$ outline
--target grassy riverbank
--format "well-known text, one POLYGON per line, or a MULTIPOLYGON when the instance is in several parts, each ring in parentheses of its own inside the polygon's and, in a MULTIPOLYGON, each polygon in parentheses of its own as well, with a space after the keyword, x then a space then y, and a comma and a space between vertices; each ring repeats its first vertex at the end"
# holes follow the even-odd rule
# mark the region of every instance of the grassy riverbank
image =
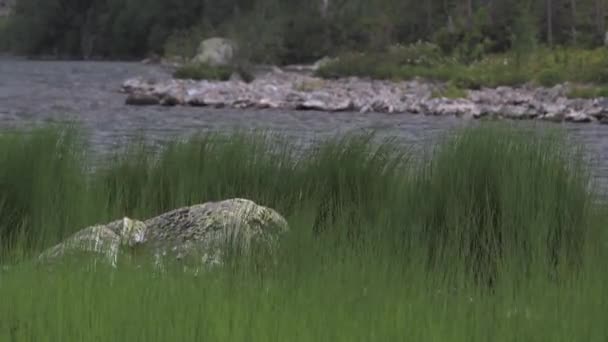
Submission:
POLYGON ((407 80, 418 77, 430 80, 448 81, 463 89, 476 89, 482 87, 515 86, 527 83, 548 87, 567 82, 600 85, 608 83, 608 50, 601 48, 590 50, 563 48, 548 49, 541 48, 521 54, 513 52, 488 55, 473 63, 463 63, 456 58, 443 55, 437 46, 430 44, 418 44, 410 46, 397 47, 383 53, 358 53, 342 55, 335 61, 324 66, 318 71, 318 75, 329 78, 355 76, 378 79, 407 80))
POLYGON ((0 134, 0 231, 3 237, 2 262, 12 266, 0 272, 0 340, 73 341, 110 340, 156 341, 179 340, 263 341, 274 340, 305 341, 331 340, 504 341, 520 340, 605 341, 608 331, 603 320, 608 312, 607 277, 603 264, 608 256, 606 207, 595 202, 580 155, 555 135, 516 131, 502 126, 484 126, 447 137, 427 159, 414 156, 390 141, 381 142, 362 135, 318 144, 304 151, 275 135, 205 135, 152 152, 137 142, 95 168, 77 131, 43 130, 28 134, 0 134), (143 219, 183 205, 238 196, 249 198, 284 213, 293 230, 282 244, 278 266, 253 272, 234 266, 197 278, 171 270, 165 275, 127 267, 111 274, 106 269, 93 274, 71 269, 51 273, 18 263, 81 227, 127 215, 143 219))

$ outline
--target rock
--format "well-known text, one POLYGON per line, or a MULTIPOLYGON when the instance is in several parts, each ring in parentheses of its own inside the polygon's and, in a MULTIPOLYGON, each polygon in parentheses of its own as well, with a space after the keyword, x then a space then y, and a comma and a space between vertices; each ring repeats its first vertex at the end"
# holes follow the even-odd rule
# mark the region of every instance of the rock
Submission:
POLYGON ((140 77, 135 78, 131 78, 124 81, 121 87, 121 91, 125 93, 137 92, 148 91, 152 91, 154 87, 155 82, 147 81, 140 77))
POLYGON ((586 123, 591 122, 596 120, 595 118, 582 112, 577 112, 573 111, 565 115, 565 120, 569 122, 580 123, 586 123))
POLYGON ((153 64, 159 64, 162 62, 162 58, 161 56, 156 54, 153 54, 149 57, 148 57, 141 61, 142 64, 150 65, 153 64))
POLYGON ((531 110, 531 108, 525 105, 506 105, 501 108, 502 115, 507 118, 512 119, 520 120, 525 119, 530 119, 534 118, 539 115, 537 111, 531 110))
POLYGON ((563 104, 549 103, 543 103, 541 106, 541 110, 544 114, 548 114, 551 116, 555 116, 564 115, 567 111, 567 106, 563 104))
POLYGON ((142 93, 136 92, 129 94, 129 95, 126 100, 126 104, 129 105, 135 105, 139 106, 154 105, 160 104, 160 100, 158 96, 146 93, 142 93))
POLYGON ((277 248, 278 238, 289 230, 286 220, 274 210, 244 199, 233 199, 219 202, 211 202, 175 210, 144 222, 146 226, 145 243, 153 248, 156 255, 169 256, 178 260, 188 260, 213 265, 223 263, 228 254, 250 255, 252 251, 268 253, 272 253, 277 248))
POLYGON ((312 65, 312 71, 316 71, 329 64, 335 61, 335 59, 327 57, 323 57, 323 58, 319 60, 312 65))
POLYGON ((167 94, 161 98, 159 102, 161 105, 166 106, 175 106, 180 105, 184 103, 184 99, 176 94, 167 94))
POLYGON ((259 100, 256 105, 256 108, 262 109, 266 109, 270 108, 271 109, 275 109, 280 107, 279 103, 267 98, 263 98, 259 100))
POLYGON ((317 99, 308 99, 303 102, 296 105, 296 110, 311 110, 331 112, 345 111, 352 110, 354 107, 351 101, 347 99, 343 100, 335 99, 334 102, 330 103, 317 99))
POLYGON ((557 122, 561 122, 564 120, 565 114, 561 112, 550 112, 552 113, 547 113, 543 115, 542 114, 539 118, 544 121, 557 122))
POLYGON ((503 118, 519 120, 536 118, 551 121, 594 122, 608 116, 608 99, 584 99, 574 100, 564 97, 568 85, 549 88, 537 88, 530 86, 516 88, 502 87, 469 91, 466 99, 435 98, 431 96, 438 85, 418 80, 403 82, 369 80, 353 77, 334 80, 323 80, 301 72, 281 71, 269 67, 266 72, 257 72, 256 79, 249 83, 242 82, 236 77, 228 81, 195 81, 179 80, 151 81, 140 78, 130 79, 123 83, 122 90, 129 96, 127 103, 143 105, 155 104, 247 108, 278 108, 286 110, 312 110, 328 112, 347 111, 390 113, 420 113, 426 115, 454 115, 464 118, 503 118))
POLYGON ((325 111, 327 106, 323 101, 313 99, 309 99, 300 104, 296 105, 296 109, 301 110, 312 110, 325 111))
POLYGON ((103 259, 110 265, 115 267, 117 263, 122 247, 126 247, 133 248, 143 243, 144 237, 145 226, 143 222, 124 218, 125 219, 112 222, 106 225, 99 225, 93 226, 83 229, 69 237, 63 242, 45 251, 39 256, 38 261, 42 263, 53 263, 66 260, 68 258, 72 259, 87 256, 97 259, 103 259))
POLYGON ((129 259, 136 252, 151 264, 162 267, 166 261, 176 262, 196 268, 222 265, 233 257, 261 257, 265 259, 274 255, 280 237, 289 230, 286 220, 275 211, 245 199, 232 199, 218 202, 213 202, 177 209, 142 222, 127 218, 104 225, 88 227, 76 233, 63 242, 43 252, 38 259, 41 263, 57 262, 71 259, 75 256, 91 256, 96 261, 100 259, 115 268, 123 257, 129 259))
POLYGON ((595 100, 594 99, 594 104, 604 109, 607 109, 608 111, 608 98, 599 98, 595 100))
POLYGON ((453 99, 439 98, 428 101, 428 105, 427 109, 435 115, 439 115, 443 116, 447 115, 464 116, 469 116, 478 117, 481 115, 481 111, 479 107, 474 103, 468 100, 464 99, 453 99))
POLYGON ((197 55, 193 58, 192 62, 206 64, 212 66, 224 66, 232 63, 236 53, 236 43, 228 39, 216 37, 214 38, 207 39, 201 42, 197 51, 197 55))
POLYGON ((229 106, 233 103, 230 101, 228 101, 226 97, 216 91, 209 90, 209 91, 199 94, 194 95, 187 98, 187 103, 193 106, 208 106, 217 108, 221 108, 227 106, 229 106))

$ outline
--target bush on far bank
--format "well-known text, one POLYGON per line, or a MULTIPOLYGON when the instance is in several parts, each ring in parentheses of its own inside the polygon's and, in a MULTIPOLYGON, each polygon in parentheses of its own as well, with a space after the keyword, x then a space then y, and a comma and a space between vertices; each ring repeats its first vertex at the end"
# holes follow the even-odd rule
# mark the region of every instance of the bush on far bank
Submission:
POLYGON ((174 72, 173 77, 180 79, 207 80, 214 80, 225 81, 229 80, 231 76, 234 71, 232 67, 224 66, 220 66, 214 67, 209 65, 197 63, 190 63, 180 67, 174 72))
POLYGON ((9 19, 6 17, 0 17, 0 51, 7 51, 9 48, 9 36, 7 30, 9 23, 9 19))
POLYGON ((548 87, 567 82, 599 85, 608 82, 608 50, 601 48, 587 50, 571 48, 540 48, 523 55, 513 52, 489 55, 467 65, 455 57, 431 54, 430 44, 416 44, 408 48, 390 49, 381 53, 346 53, 319 69, 317 75, 326 78, 333 78, 355 76, 377 79, 408 80, 418 77, 431 80, 450 81, 462 88, 475 89, 482 87, 515 86, 531 83, 548 87), (418 58, 402 58, 410 55, 418 58))
POLYGON ((239 76, 243 81, 248 82, 253 81, 254 77, 250 71, 246 67, 238 65, 234 66, 215 66, 199 63, 189 63, 180 67, 174 72, 173 76, 178 79, 206 80, 219 81, 228 81, 235 74, 239 76))

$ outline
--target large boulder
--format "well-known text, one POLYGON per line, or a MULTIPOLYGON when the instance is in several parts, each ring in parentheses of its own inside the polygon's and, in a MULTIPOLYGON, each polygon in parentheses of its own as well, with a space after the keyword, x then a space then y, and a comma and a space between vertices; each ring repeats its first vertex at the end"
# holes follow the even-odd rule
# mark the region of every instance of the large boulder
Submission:
POLYGON ((39 257, 39 261, 43 263, 54 263, 78 258, 89 257, 96 260, 100 259, 105 261, 110 265, 115 267, 117 263, 122 247, 133 248, 143 243, 144 239, 144 235, 146 227, 143 222, 129 219, 125 217, 124 219, 115 221, 104 225, 97 225, 85 228, 72 235, 63 242, 43 252, 39 257))
POLYGON ((289 230, 286 220, 274 210, 245 199, 231 199, 218 202, 213 202, 177 209, 145 221, 132 220, 127 218, 104 225, 93 226, 79 231, 62 243, 49 249, 40 255, 39 260, 45 262, 59 260, 76 255, 91 255, 97 260, 104 260, 115 267, 123 256, 129 258, 137 252, 139 257, 144 256, 143 260, 147 259, 156 266, 162 266, 169 262, 177 262, 193 268, 222 265, 234 256, 249 258, 254 256, 273 257, 280 236, 289 230))
POLYGON ((223 66, 230 65, 235 57, 237 48, 236 43, 229 39, 216 37, 204 40, 200 44, 197 51, 197 55, 193 58, 193 62, 196 63, 206 64, 212 66, 223 66))

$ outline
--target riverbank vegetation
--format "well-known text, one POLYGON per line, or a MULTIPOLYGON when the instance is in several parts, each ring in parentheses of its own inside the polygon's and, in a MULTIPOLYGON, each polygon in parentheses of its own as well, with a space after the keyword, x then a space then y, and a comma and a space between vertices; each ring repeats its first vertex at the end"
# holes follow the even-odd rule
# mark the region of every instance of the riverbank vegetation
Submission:
POLYGON ((228 81, 234 71, 232 67, 226 66, 220 66, 214 67, 203 64, 187 64, 177 69, 174 73, 173 76, 178 79, 209 80, 228 81))
POLYGON ((605 205, 598 203, 580 152, 554 132, 530 131, 486 124, 446 135, 433 151, 420 155, 391 140, 383 140, 370 135, 354 135, 300 147, 276 135, 259 133, 207 134, 153 149, 141 139, 108 157, 86 153, 86 139, 79 131, 47 129, 30 132, 4 132, 0 137, 0 228, 3 243, 0 273, 0 338, 8 340, 184 340, 345 340, 396 339, 476 341, 498 340, 604 341, 608 333, 603 319, 608 311, 607 278, 603 268, 608 252, 605 244, 608 219, 605 205), (234 197, 244 197, 279 210, 290 222, 291 231, 281 245, 278 265, 254 272, 234 265, 196 278, 173 269, 161 274, 142 269, 125 268, 92 272, 72 269, 42 272, 26 262, 37 252, 85 226, 122 217, 146 218, 181 206, 234 197))
POLYGON ((205 80, 227 81, 233 77, 237 77, 246 82, 253 81, 254 77, 247 66, 236 64, 229 66, 212 66, 201 63, 186 63, 175 70, 173 74, 173 78, 180 79, 205 80))
POLYGON ((332 78, 354 76, 396 80, 409 80, 417 77, 430 80, 449 81, 461 88, 476 89, 482 87, 515 86, 531 83, 535 85, 549 87, 566 82, 601 85, 608 83, 608 50, 601 48, 586 50, 567 48, 556 48, 552 49, 538 48, 523 55, 513 52, 488 55, 472 63, 464 63, 456 57, 445 57, 438 46, 431 44, 417 44, 404 47, 396 47, 386 52, 378 53, 354 53, 346 54, 320 68, 316 73, 321 77, 332 78))
POLYGON ((602 98, 608 98, 608 87, 604 86, 578 86, 571 89, 567 94, 569 98, 589 99, 602 98))

